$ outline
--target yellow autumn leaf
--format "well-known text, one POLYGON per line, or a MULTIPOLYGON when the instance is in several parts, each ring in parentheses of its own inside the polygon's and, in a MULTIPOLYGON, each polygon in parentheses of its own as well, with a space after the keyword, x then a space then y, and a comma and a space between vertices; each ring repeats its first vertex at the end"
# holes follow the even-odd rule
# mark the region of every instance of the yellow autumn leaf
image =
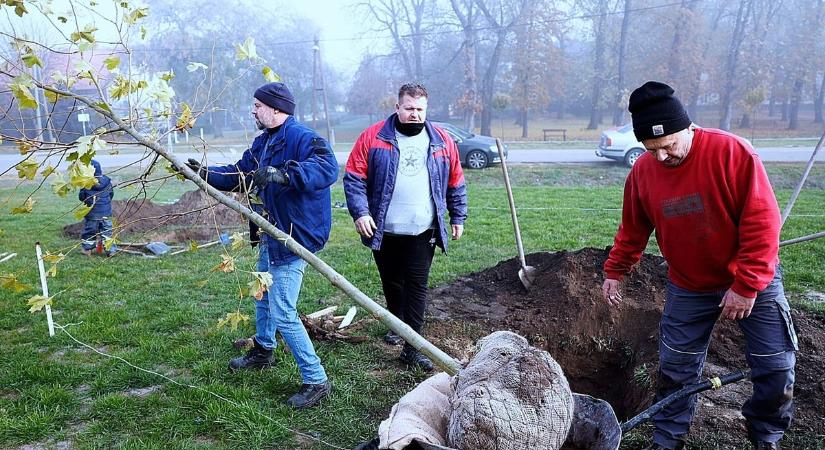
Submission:
POLYGON ((183 102, 181 113, 176 123, 176 129, 181 130, 185 128, 192 128, 195 123, 195 118, 193 118, 191 109, 189 105, 183 102))
POLYGON ((18 148, 20 155, 24 155, 28 153, 34 146, 30 141, 24 140, 22 140, 18 142, 18 148))
POLYGON ((22 61, 26 67, 30 68, 36 65, 42 68, 43 64, 39 57, 33 53, 28 53, 20 57, 22 61))
POLYGON ((56 168, 50 165, 48 165, 41 171, 41 175, 45 178, 47 178, 52 174, 56 172, 56 168))
POLYGON ((29 180, 33 180, 37 173, 39 167, 39 163, 31 159, 27 159, 19 163, 15 166, 18 172, 18 177, 22 179, 24 178, 29 180))
POLYGON ((29 312, 33 313, 41 310, 44 306, 48 305, 52 305, 52 297, 47 297, 40 295, 36 295, 31 297, 27 301, 27 305, 30 306, 29 312))
POLYGON ((208 279, 203 279, 205 280, 201 280, 194 283, 197 287, 201 287, 201 288, 207 285, 208 283, 208 279))
POLYGON ((236 52, 236 60, 242 61, 243 60, 249 59, 254 61, 260 59, 257 54, 254 39, 249 37, 241 44, 235 44, 236 52))
POLYGON ((48 251, 42 256, 42 259, 46 262, 53 264, 57 264, 61 262, 65 259, 66 255, 62 254, 64 253, 53 254, 48 251))
POLYGON ((222 262, 216 266, 212 268, 212 271, 221 271, 225 273, 230 273, 235 271, 235 258, 231 256, 227 255, 222 255, 222 262))
POLYGON ((119 66, 121 61, 119 56, 113 55, 103 60, 105 65, 109 71, 113 70, 119 66))
POLYGON ((230 236, 231 244, 230 250, 235 251, 239 250, 244 247, 244 245, 246 242, 244 236, 239 232, 235 232, 230 236))
POLYGON ((72 186, 65 181, 62 174, 58 173, 55 180, 52 181, 51 186, 52 192, 61 197, 65 197, 72 190, 72 186))
POLYGON ((91 211, 92 207, 92 206, 83 205, 76 210, 74 211, 73 216, 74 216, 76 220, 81 220, 91 211))
POLYGON ((45 89, 44 94, 47 99, 50 103, 56 103, 61 97, 60 95, 55 92, 45 89))
POLYGON ((57 273, 57 266, 55 265, 53 265, 47 270, 46 275, 48 277, 52 277, 52 278, 56 277, 57 273))
POLYGON ((218 328, 221 328, 227 325, 229 325, 232 330, 236 330, 240 323, 245 322, 249 322, 250 317, 237 311, 235 312, 229 313, 222 319, 218 320, 218 328))
POLYGON ((21 84, 13 83, 8 85, 12 93, 19 103, 19 109, 35 109, 38 105, 37 101, 29 89, 29 87, 21 84))
POLYGON ((189 245, 189 251, 192 252, 196 252, 199 248, 199 246, 197 242, 193 240, 190 240, 189 245))
POLYGON ((33 209, 33 206, 35 202, 30 196, 24 203, 24 204, 18 207, 13 208, 11 211, 12 214, 24 214, 31 213, 33 209))
POLYGON ((97 180, 94 175, 94 168, 91 164, 80 161, 74 161, 69 167, 68 173, 69 175, 69 185, 80 188, 89 188, 93 187, 97 184, 97 180))
POLYGON ((262 75, 263 73, 264 79, 268 82, 277 82, 281 81, 281 79, 279 75, 272 70, 269 66, 265 66, 262 70, 262 75))
POLYGON ((14 274, 7 273, 0 275, 0 286, 4 289, 10 290, 14 292, 22 292, 31 288, 18 280, 14 274))
POLYGON ((267 272, 252 272, 253 280, 248 283, 250 295, 251 295, 257 300, 261 300, 264 294, 273 283, 273 279, 271 274, 267 272))

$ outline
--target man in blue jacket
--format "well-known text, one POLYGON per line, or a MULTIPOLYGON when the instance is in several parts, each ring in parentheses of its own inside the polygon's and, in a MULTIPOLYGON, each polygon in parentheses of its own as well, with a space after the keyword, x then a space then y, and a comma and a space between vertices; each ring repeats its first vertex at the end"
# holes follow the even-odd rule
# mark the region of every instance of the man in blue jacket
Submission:
MULTIPOLYGON (((113 230, 112 219, 112 208, 113 186, 109 177, 102 174, 102 169, 98 161, 91 160, 97 182, 93 187, 80 189, 78 199, 91 208, 84 218, 84 224, 81 233, 81 252, 89 256, 96 248, 98 240, 112 239, 113 230)), ((108 250, 102 250, 108 256, 113 256, 117 251, 117 247, 112 243, 108 250)))
MULTIPOLYGON (((426 121, 428 94, 423 85, 405 84, 399 89, 396 113, 366 129, 359 137, 349 157, 343 182, 349 211, 364 244, 372 249, 389 311, 420 334, 426 309, 429 272, 436 245, 446 252, 448 234, 444 216, 449 212, 449 236, 455 241, 462 236, 467 215, 467 198, 464 177, 456 144, 445 131, 426 121)), ((424 355, 410 345, 405 343, 399 358, 408 366, 428 371, 433 370, 433 363, 424 355)), ((390 344, 399 345, 404 341, 391 330, 383 339, 390 344)))
MULTIPOLYGON (((330 187, 337 179, 338 166, 331 148, 315 131, 296 121, 293 116, 295 105, 293 95, 283 83, 267 83, 255 91, 252 113, 261 132, 236 164, 205 167, 191 158, 187 165, 215 188, 226 191, 237 191, 251 185, 251 192, 256 193, 261 204, 252 206, 271 223, 311 252, 321 251, 328 239, 331 227, 331 210, 330 187)), ((297 409, 314 406, 331 391, 331 385, 312 343, 298 315, 296 306, 307 263, 289 250, 284 244, 263 233, 260 237, 258 271, 267 271, 272 275, 273 283, 256 304, 256 330, 253 347, 243 356, 230 361, 229 368, 233 372, 242 369, 261 369, 270 366, 276 342, 275 333, 279 332, 295 357, 302 379, 302 388, 286 402, 297 409)))

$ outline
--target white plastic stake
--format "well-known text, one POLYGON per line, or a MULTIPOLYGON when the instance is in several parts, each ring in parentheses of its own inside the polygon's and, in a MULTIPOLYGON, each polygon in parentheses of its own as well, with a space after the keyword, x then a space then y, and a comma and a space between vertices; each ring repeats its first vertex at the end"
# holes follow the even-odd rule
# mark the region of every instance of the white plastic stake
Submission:
MULTIPOLYGON (((36 244, 36 251, 41 282, 42 291, 44 297, 48 298, 49 296, 47 283, 46 278, 46 274, 43 261, 41 248, 38 241, 36 244)), ((50 305, 45 305, 49 334, 50 336, 54 336, 54 325, 52 317, 50 305)))
POLYGON ((2 253, 4 254, 0 255, 3 258, 0 258, 0 263, 5 262, 13 258, 18 254, 14 253, 2 253))

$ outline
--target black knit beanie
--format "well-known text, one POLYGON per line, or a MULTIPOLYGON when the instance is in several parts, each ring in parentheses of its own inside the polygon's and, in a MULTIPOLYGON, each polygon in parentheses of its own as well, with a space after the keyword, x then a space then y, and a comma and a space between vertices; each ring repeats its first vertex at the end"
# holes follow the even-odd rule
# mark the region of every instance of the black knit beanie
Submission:
POLYGON ((254 97, 263 103, 286 114, 293 115, 295 107, 295 101, 293 95, 284 83, 276 82, 272 82, 262 86, 255 91, 254 97))
POLYGON ((629 98, 629 104, 628 108, 631 114, 634 134, 639 141, 657 138, 676 133, 690 126, 691 121, 681 102, 673 95, 675 90, 663 82, 649 81, 632 92, 629 98))

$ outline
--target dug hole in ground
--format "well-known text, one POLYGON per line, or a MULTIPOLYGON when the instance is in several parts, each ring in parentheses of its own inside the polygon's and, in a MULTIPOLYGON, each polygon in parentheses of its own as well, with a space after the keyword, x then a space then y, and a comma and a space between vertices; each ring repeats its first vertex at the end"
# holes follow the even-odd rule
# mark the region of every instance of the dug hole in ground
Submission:
MULTIPOLYGON (((623 282, 624 301, 621 308, 611 308, 601 299, 602 267, 609 250, 587 248, 572 252, 538 253, 527 255, 527 264, 536 268, 536 278, 529 293, 525 290, 517 275, 520 266, 517 258, 500 262, 496 266, 459 278, 452 283, 431 290, 428 324, 423 334, 437 346, 458 359, 467 359, 473 355, 476 340, 498 330, 509 330, 524 336, 531 345, 547 351, 562 367, 573 392, 591 395, 608 401, 622 422, 645 409, 653 401, 658 359, 658 325, 665 298, 666 269, 663 258, 647 254, 623 282)), ((216 225, 222 231, 245 231, 247 226, 237 213, 219 204, 201 190, 186 192, 178 202, 166 206, 138 200, 113 202, 113 214, 123 236, 135 235, 149 241, 180 242, 217 239, 216 225)), ((825 365, 825 317, 792 311, 800 347, 797 357, 795 394, 796 412, 791 431, 825 436, 825 381, 822 376, 825 365)), ((713 442, 719 448, 735 448, 745 440, 745 422, 739 410, 751 393, 751 382, 745 381, 700 394, 699 406, 691 430, 691 436, 713 442)), ((714 331, 704 372, 705 377, 722 375, 746 367, 743 335, 735 322, 720 320, 714 331)), ((79 238, 82 222, 65 226, 64 234, 79 238)))

